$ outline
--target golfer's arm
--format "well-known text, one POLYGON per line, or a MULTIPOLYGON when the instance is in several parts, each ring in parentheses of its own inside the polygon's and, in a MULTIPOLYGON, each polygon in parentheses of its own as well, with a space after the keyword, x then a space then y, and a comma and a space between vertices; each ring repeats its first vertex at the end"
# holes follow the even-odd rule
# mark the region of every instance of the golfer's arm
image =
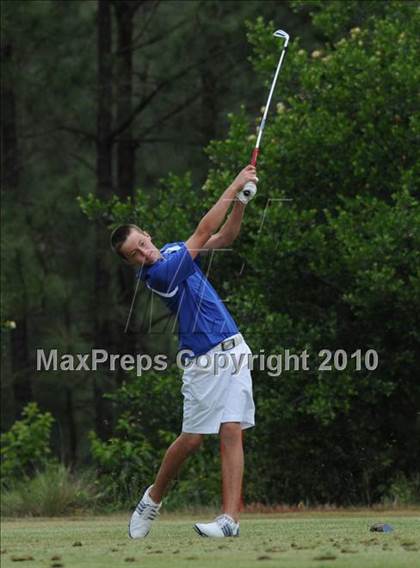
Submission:
POLYGON ((192 257, 195 258, 208 240, 215 233, 222 223, 231 204, 240 188, 238 184, 233 182, 225 191, 216 203, 201 220, 192 236, 185 243, 190 252, 192 257))
POLYGON ((205 250, 225 247, 231 245, 239 235, 245 209, 245 205, 239 201, 235 201, 231 212, 226 221, 218 232, 210 237, 203 247, 205 250))
POLYGON ((244 214, 245 209, 245 205, 239 201, 235 201, 231 213, 219 232, 224 238, 226 242, 225 244, 231 244, 239 235, 244 214))

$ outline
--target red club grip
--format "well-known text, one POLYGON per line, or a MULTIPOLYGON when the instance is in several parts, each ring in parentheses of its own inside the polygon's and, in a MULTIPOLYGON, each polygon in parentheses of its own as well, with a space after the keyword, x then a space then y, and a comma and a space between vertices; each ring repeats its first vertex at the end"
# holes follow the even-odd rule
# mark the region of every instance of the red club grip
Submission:
POLYGON ((257 163, 257 160, 259 152, 259 148, 254 148, 251 159, 250 164, 251 165, 255 167, 257 163))

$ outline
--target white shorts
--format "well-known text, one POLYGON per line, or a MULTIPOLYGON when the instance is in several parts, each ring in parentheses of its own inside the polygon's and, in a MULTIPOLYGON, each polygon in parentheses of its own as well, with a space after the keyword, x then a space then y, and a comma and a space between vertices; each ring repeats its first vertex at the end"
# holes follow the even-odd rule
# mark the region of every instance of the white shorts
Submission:
POLYGON ((184 370, 182 392, 184 399, 182 432, 188 433, 215 434, 219 433, 221 423, 229 422, 240 422, 243 430, 255 425, 255 408, 252 392, 252 381, 248 356, 252 354, 250 349, 240 334, 232 337, 241 337, 242 341, 230 350, 223 351, 219 345, 202 355, 190 361, 188 368, 184 370))

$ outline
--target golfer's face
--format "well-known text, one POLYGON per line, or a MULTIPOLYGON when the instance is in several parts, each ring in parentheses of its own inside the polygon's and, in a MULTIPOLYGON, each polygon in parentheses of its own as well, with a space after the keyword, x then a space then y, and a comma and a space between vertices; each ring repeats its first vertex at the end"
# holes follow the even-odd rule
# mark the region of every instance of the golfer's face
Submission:
POLYGON ((136 230, 132 230, 125 241, 120 250, 124 255, 128 262, 134 266, 151 265, 161 256, 159 249, 153 244, 150 236, 144 233, 140 233, 136 230))

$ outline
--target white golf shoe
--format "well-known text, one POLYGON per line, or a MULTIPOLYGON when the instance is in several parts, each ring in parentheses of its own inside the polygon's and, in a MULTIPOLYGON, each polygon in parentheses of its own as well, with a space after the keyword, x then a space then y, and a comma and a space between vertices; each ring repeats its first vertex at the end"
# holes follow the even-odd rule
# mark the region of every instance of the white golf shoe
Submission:
POLYGON ((203 537, 223 538, 224 537, 239 537, 239 523, 236 523, 233 518, 226 514, 222 514, 216 518, 212 523, 198 523, 194 525, 194 528, 199 535, 203 537))
POLYGON ((146 537, 150 531, 152 523, 158 514, 161 505, 154 502, 149 495, 150 489, 154 486, 150 486, 145 492, 132 515, 129 524, 129 537, 134 539, 146 537))

